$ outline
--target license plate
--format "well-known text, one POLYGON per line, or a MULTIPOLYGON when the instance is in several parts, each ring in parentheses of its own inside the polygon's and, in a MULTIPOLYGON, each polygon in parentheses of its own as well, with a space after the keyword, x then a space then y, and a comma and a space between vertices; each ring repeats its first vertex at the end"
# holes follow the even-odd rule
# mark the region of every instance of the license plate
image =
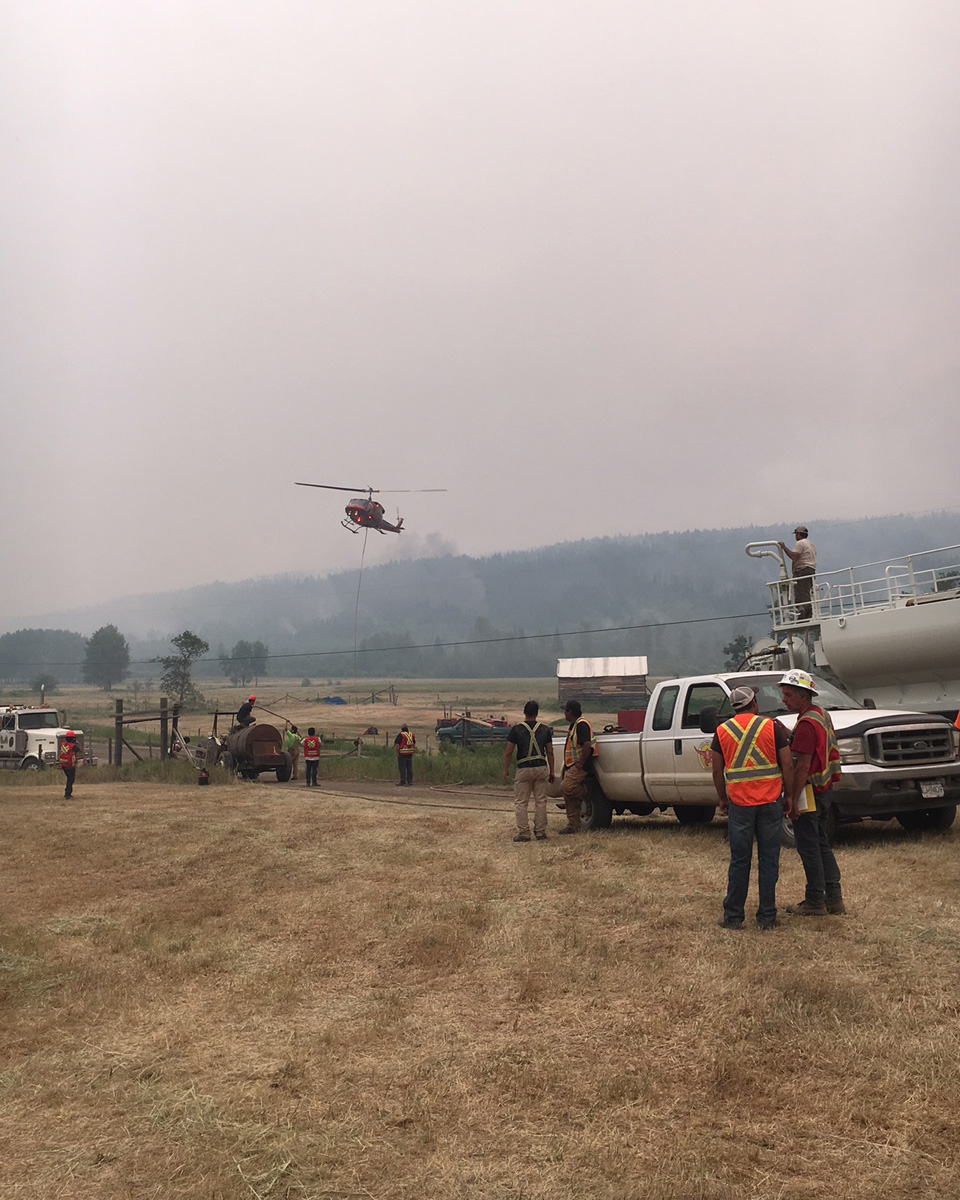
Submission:
POLYGON ((944 795, 944 784, 942 780, 934 780, 932 781, 920 782, 920 789, 922 797, 926 799, 931 799, 942 798, 944 795))

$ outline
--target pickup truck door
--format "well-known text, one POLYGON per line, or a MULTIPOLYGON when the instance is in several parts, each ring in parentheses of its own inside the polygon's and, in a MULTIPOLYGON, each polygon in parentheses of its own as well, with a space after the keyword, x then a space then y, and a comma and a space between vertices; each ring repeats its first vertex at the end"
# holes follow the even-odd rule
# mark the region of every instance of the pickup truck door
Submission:
POLYGON ((666 684, 659 687, 641 737, 641 747, 645 787, 650 800, 664 804, 672 804, 678 797, 676 782, 674 720, 680 689, 678 684, 666 684))
POLYGON ((678 799, 689 804, 715 804, 717 799, 712 777, 712 759, 709 749, 713 737, 700 731, 700 713, 704 708, 713 707, 729 715, 728 694, 720 684, 706 681, 687 685, 676 709, 673 734, 674 742, 673 762, 678 799))

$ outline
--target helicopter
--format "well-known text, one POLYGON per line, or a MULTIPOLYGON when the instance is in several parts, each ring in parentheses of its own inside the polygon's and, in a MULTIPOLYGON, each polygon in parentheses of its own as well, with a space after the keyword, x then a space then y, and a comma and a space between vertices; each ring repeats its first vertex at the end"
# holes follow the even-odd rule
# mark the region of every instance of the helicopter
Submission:
MULTIPOLYGON (((353 533, 359 533, 361 529, 374 529, 381 533, 401 533, 404 519, 398 515, 396 525, 386 520, 384 506, 372 498, 374 494, 383 494, 383 489, 342 487, 343 486, 296 482, 296 486, 305 486, 351 492, 367 492, 366 497, 352 497, 345 508, 346 519, 341 519, 341 526, 353 533)), ((390 491, 417 492, 444 492, 445 488, 433 489, 390 489, 390 491)))

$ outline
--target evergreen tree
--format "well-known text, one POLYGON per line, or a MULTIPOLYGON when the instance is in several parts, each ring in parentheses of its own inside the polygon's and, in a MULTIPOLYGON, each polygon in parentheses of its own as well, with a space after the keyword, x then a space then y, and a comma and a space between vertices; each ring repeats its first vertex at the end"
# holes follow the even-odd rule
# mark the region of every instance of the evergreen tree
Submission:
POLYGON ((118 630, 116 626, 111 624, 100 628, 91 636, 86 646, 85 660, 83 666, 83 678, 86 683, 95 684, 108 692, 127 675, 130 661, 129 646, 126 639, 118 630))

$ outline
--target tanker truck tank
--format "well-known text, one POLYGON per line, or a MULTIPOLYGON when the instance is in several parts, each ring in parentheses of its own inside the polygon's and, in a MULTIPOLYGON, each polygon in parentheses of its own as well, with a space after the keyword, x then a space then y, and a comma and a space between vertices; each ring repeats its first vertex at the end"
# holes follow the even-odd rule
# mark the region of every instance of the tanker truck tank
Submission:
POLYGON ((747 547, 749 557, 775 557, 780 563, 779 579, 768 584, 775 641, 798 660, 787 665, 801 666, 800 658, 806 654, 811 670, 833 680, 862 703, 934 713, 954 719, 960 709, 960 544, 836 571, 819 573, 814 577, 812 613, 802 620, 777 543, 754 543, 747 547))
POLYGON ((274 726, 267 724, 254 724, 227 734, 223 754, 223 765, 244 778, 256 778, 263 771, 275 771, 278 782, 288 782, 292 773, 292 758, 282 747, 282 735, 274 726))

